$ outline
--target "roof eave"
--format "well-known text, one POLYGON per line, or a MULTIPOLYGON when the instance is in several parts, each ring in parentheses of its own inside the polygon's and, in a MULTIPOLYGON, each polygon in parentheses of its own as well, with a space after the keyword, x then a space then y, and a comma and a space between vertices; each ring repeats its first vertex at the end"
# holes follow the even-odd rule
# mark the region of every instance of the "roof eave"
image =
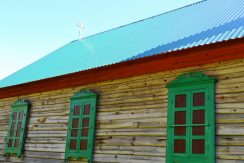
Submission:
POLYGON ((212 44, 195 47, 166 53, 159 54, 151 56, 123 62, 82 71, 64 75, 31 82, 8 87, 0 88, 0 99, 19 96, 36 93, 60 89, 80 86, 103 81, 119 79, 124 78, 146 74, 183 68, 188 67, 196 66, 223 61, 244 58, 244 38, 240 38, 238 39, 225 41, 212 44))

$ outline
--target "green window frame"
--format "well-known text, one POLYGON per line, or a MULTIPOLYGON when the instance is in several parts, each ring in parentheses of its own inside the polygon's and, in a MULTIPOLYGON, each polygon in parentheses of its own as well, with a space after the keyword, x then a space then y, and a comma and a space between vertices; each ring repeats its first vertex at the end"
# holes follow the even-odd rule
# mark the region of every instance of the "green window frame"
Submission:
POLYGON ((205 75, 199 72, 191 72, 181 75, 174 80, 167 84, 168 92, 168 102, 167 125, 167 141, 166 162, 169 163, 183 162, 192 163, 198 162, 199 163, 215 163, 215 85, 217 81, 215 78, 205 75))
POLYGON ((5 146, 4 157, 15 156, 16 156, 19 158, 21 158, 23 153, 25 138, 26 128, 29 109, 29 105, 26 101, 19 99, 21 100, 17 100, 12 106, 12 110, 11 111, 9 124, 7 136, 5 140, 6 140, 5 146))
POLYGON ((96 119, 97 94, 89 90, 82 90, 78 92, 74 94, 74 95, 71 99, 70 112, 68 125, 68 129, 66 142, 65 161, 66 163, 70 159, 74 159, 76 160, 81 159, 85 159, 90 163, 92 162, 93 158, 93 149, 96 119))

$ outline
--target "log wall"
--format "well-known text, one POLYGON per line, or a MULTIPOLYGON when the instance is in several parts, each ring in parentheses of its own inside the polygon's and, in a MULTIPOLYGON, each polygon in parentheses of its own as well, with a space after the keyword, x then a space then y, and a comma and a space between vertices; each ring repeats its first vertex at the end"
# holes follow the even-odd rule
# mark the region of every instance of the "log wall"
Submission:
POLYGON ((200 66, 157 73, 118 80, 102 82, 74 88, 63 89, 17 97, 2 99, 0 101, 0 162, 53 163, 59 163, 64 161, 65 142, 67 131, 67 124, 69 112, 70 98, 75 92, 83 88, 92 89, 99 93, 99 99, 97 111, 97 124, 94 157, 94 162, 105 163, 160 163, 165 162, 166 146, 167 99, 167 90, 164 85, 174 79, 180 74, 195 70, 215 77, 219 80, 216 86, 216 154, 217 162, 222 163, 239 163, 244 162, 244 59, 241 59, 200 66), (18 98, 26 99, 31 103, 31 107, 25 146, 25 151, 22 159, 11 158, 6 160, 3 156, 4 150, 4 143, 7 132, 11 106, 18 98))

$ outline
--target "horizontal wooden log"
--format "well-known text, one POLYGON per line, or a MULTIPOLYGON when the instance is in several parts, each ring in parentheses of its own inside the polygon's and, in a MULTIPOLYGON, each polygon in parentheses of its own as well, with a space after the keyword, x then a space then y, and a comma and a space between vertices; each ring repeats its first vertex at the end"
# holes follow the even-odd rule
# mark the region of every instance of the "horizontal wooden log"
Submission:
POLYGON ((152 163, 165 162, 165 157, 159 157, 145 156, 141 156, 125 155, 119 155, 103 154, 97 154, 95 153, 94 157, 94 161, 99 162, 104 162, 111 163, 118 162, 125 163, 123 162, 130 163, 148 163, 148 162, 152 163))
POLYGON ((161 147, 165 147, 166 145, 166 137, 160 136, 159 137, 155 136, 150 137, 144 136, 97 136, 95 141, 97 146, 100 148, 101 147, 104 145, 109 146, 146 146, 161 147))

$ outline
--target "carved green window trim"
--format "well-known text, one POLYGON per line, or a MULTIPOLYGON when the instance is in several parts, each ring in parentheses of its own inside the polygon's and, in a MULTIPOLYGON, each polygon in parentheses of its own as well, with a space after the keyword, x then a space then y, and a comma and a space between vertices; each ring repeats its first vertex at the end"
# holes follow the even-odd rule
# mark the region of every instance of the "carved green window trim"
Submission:
POLYGON ((191 72, 186 74, 181 75, 171 82, 167 84, 168 92, 168 103, 167 126, 167 142, 166 161, 167 163, 180 162, 186 162, 191 163, 195 162, 202 163, 215 163, 215 85, 217 81, 215 78, 207 76, 201 73, 197 72, 191 72), (197 113, 204 113, 203 122, 197 125, 194 119, 197 113), (197 95, 201 95, 204 102, 204 104, 199 106, 194 104, 194 100, 197 95), (195 133, 200 125, 203 133, 195 133), (181 99, 185 99, 177 104, 177 98, 181 99), (201 143, 202 148, 199 147, 199 142, 201 143), (195 148, 200 148, 200 152, 198 149, 195 148), (180 117, 183 115, 184 118, 180 117))
POLYGON ((22 100, 17 100, 12 106, 12 107, 9 124, 7 138, 6 136, 6 141, 4 155, 6 157, 12 156, 16 156, 20 158, 22 157, 22 155, 24 147, 25 136, 27 121, 28 115, 28 111, 29 105, 26 101, 22 100))
POLYGON ((82 90, 78 92, 71 98, 70 112, 68 125, 68 129, 66 142, 65 161, 66 162, 70 159, 76 159, 74 160, 85 159, 91 163, 93 158, 93 150, 94 138, 96 119, 97 94, 89 90, 82 90))

